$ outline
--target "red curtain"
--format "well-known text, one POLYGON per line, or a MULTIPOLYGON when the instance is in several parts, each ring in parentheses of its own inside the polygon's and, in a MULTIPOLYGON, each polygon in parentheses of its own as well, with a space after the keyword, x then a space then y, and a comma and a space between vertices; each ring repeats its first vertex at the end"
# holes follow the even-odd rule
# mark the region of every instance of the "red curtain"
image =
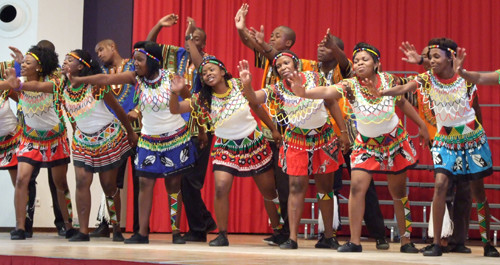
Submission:
MULTIPOLYGON (((134 18, 133 41, 144 40, 152 27, 162 16, 172 13, 178 14, 180 18, 179 24, 169 28, 164 28, 158 38, 158 42, 180 46, 184 46, 184 34, 186 27, 186 19, 189 15, 207 32, 207 45, 205 50, 221 59, 232 73, 237 76, 236 64, 243 59, 253 61, 253 52, 241 44, 234 23, 234 16, 243 2, 249 3, 250 8, 247 18, 247 26, 257 28, 264 24, 266 37, 276 26, 287 25, 296 31, 297 40, 293 50, 302 58, 315 59, 317 45, 329 27, 332 33, 343 39, 346 53, 350 58, 352 48, 357 42, 364 41, 376 46, 381 52, 381 61, 385 71, 421 71, 421 67, 407 64, 401 60, 402 54, 397 48, 402 41, 410 41, 419 49, 423 48, 429 39, 436 37, 448 37, 456 41, 458 45, 467 49, 467 56, 465 67, 470 70, 486 71, 500 68, 500 1, 490 0, 479 1, 457 0, 433 1, 429 0, 413 1, 385 0, 291 0, 287 1, 269 0, 252 0, 248 1, 234 0, 185 0, 173 1, 151 0, 141 0, 134 3, 134 18)), ((238 179, 234 182, 231 194, 230 216, 228 232, 261 233, 270 231, 260 194, 251 179, 238 179)), ((170 231, 166 196, 163 185, 157 185, 151 224, 152 231, 170 231)), ((489 137, 500 137, 500 107, 482 107, 484 126, 489 137)), ((479 87, 480 104, 498 104, 500 100, 498 87, 479 87)), ((213 213, 213 176, 208 175, 202 192, 207 206, 213 213)), ((432 189, 418 190, 411 188, 410 193, 410 200, 421 200, 430 201, 432 197, 432 189)), ((410 181, 433 182, 432 172, 415 171, 409 173, 410 181)), ((490 140, 495 166, 500 166, 500 140, 490 140)), ((259 87, 263 70, 252 68, 254 87, 259 87)), ((500 194, 488 190, 487 195, 490 202, 500 202, 500 194)), ((422 153, 421 164, 432 164, 428 151, 422 153)), ((486 179, 486 183, 497 183, 500 175, 497 171, 493 176, 486 179)), ((381 199, 390 199, 387 189, 378 188, 381 199)), ((385 218, 392 218, 392 207, 383 207, 385 218)), ((421 221, 421 209, 413 212, 414 220, 421 221)), ((385 176, 375 176, 375 180, 385 180, 385 176)), ((345 187, 342 192, 346 197, 349 191, 345 187)), ((493 215, 500 215, 499 210, 492 210, 493 215)), ((347 207, 343 207, 343 215, 347 215, 347 207)), ((410 133, 416 134, 416 130, 410 128, 410 133)), ((131 223, 127 221, 127 227, 130 231, 131 223)), ((181 229, 186 230, 185 221, 181 229)), ((305 216, 309 215, 309 211, 305 210, 305 216)))

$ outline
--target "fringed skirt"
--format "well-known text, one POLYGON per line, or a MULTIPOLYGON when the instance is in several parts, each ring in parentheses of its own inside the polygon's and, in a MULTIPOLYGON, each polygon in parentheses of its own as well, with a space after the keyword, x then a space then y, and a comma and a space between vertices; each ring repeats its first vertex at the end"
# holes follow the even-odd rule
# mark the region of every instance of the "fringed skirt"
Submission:
POLYGON ((329 121, 324 126, 314 129, 304 129, 290 125, 284 133, 284 143, 280 150, 280 159, 279 164, 284 172, 289 175, 298 176, 308 176, 316 174, 323 174, 335 172, 344 162, 344 159, 337 144, 338 140, 332 126, 329 121))
POLYGON ((63 123, 60 123, 52 129, 47 131, 34 129, 26 125, 24 127, 17 153, 18 162, 25 162, 37 167, 43 167, 48 168, 71 163, 70 162, 70 151, 65 127, 63 123))
POLYGON ((456 181, 468 181, 483 178, 492 174, 492 157, 485 133, 480 123, 476 119, 464 125, 453 127, 443 127, 436 134, 431 151, 433 158, 435 173, 443 173, 450 177, 456 181))
POLYGON ((17 125, 16 129, 9 134, 4 136, 0 136, 0 170, 5 169, 15 169, 18 163, 16 153, 16 148, 18 147, 22 132, 21 127, 17 125))
POLYGON ((213 171, 224 171, 238 177, 245 177, 258 175, 272 168, 272 152, 268 141, 264 138, 262 133, 258 127, 257 127, 255 131, 243 139, 233 140, 225 139, 217 137, 213 148, 211 154, 213 158, 213 171))
POLYGON ((159 135, 141 135, 138 142, 137 153, 134 163, 135 165, 137 176, 149 178, 160 178, 179 175, 194 167, 196 156, 196 149, 191 139, 191 135, 186 125, 178 130, 159 135))
POLYGON ((360 170, 372 173, 395 174, 399 174, 416 165, 418 161, 417 153, 412 143, 408 138, 407 132, 400 122, 391 132, 374 138, 366 137, 358 133, 353 147, 353 151, 351 155, 351 166, 352 170, 360 170))
POLYGON ((132 150, 128 142, 127 136, 121 125, 117 119, 116 119, 95 133, 87 134, 77 128, 74 135, 72 144, 73 160, 75 167, 83 167, 86 171, 94 173, 107 171, 114 168, 121 166, 122 163, 126 161, 132 150))

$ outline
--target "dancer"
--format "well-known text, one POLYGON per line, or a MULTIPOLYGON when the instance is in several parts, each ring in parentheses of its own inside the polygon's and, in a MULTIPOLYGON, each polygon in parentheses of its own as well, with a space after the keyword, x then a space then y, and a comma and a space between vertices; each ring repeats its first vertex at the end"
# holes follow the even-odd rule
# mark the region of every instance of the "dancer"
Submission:
MULTIPOLYGON (((319 206, 323 214, 323 219, 325 226, 325 237, 321 238, 321 243, 334 248, 335 244, 332 227, 333 211, 333 174, 343 162, 343 158, 337 146, 337 138, 330 123, 324 100, 316 100, 302 99, 294 95, 290 88, 287 78, 294 72, 298 70, 299 58, 290 51, 282 51, 276 55, 273 61, 273 70, 280 80, 276 85, 269 86, 255 92, 251 86, 251 82, 245 77, 244 82, 245 94, 251 104, 263 104, 276 106, 276 113, 284 112, 288 118, 285 120, 280 119, 281 116, 271 113, 281 123, 289 124, 284 134, 284 143, 280 150, 280 165, 285 173, 290 176, 288 205, 290 226, 290 238, 279 246, 283 249, 298 249, 297 236, 298 228, 302 214, 305 194, 309 185, 308 180, 310 176, 314 177, 316 183, 319 206)), ((347 131, 338 105, 328 102, 331 112, 341 131, 341 147, 345 149, 348 145, 347 131)), ((310 88, 323 84, 317 72, 303 72, 297 77, 302 86, 310 88)), ((242 76, 250 75, 247 61, 242 61, 239 66, 242 76)))
POLYGON ((433 202, 434 241, 432 246, 424 252, 424 256, 441 256, 442 252, 440 239, 445 205, 446 193, 451 181, 469 181, 471 185, 472 196, 477 203, 477 208, 481 237, 484 247, 484 256, 493 257, 498 257, 499 253, 491 243, 490 236, 490 215, 488 203, 485 192, 483 178, 492 174, 492 164, 491 153, 484 130, 477 119, 475 110, 471 105, 476 88, 475 84, 469 82, 455 73, 467 73, 462 69, 463 53, 455 63, 453 59, 457 51, 457 45, 453 40, 446 38, 435 38, 428 42, 431 70, 418 75, 414 81, 401 86, 396 86, 388 90, 380 91, 378 95, 387 96, 401 95, 419 88, 425 99, 436 116, 437 130, 431 150, 435 169, 435 186, 433 202))
POLYGON ((139 200, 139 230, 130 238, 125 240, 126 244, 149 243, 149 221, 152 204, 154 184, 158 178, 164 178, 167 191, 169 195, 171 224, 174 244, 184 244, 179 228, 180 216, 177 209, 181 209, 181 194, 180 190, 181 176, 192 167, 195 161, 195 152, 186 123, 181 116, 170 113, 168 106, 173 73, 160 67, 160 63, 162 60, 161 49, 158 44, 146 41, 134 43, 135 71, 128 71, 111 75, 103 74, 81 77, 73 77, 69 79, 74 86, 82 83, 97 85, 128 84, 137 84, 135 96, 139 103, 139 107, 142 114, 142 128, 137 149, 137 155, 134 162, 140 183, 139 200))
POLYGON ((380 64, 380 52, 374 47, 365 43, 358 43, 355 47, 353 53, 353 66, 356 76, 342 81, 334 86, 328 87, 318 87, 310 90, 306 90, 300 86, 300 80, 296 74, 292 75, 293 89, 297 95, 304 96, 308 98, 324 98, 337 99, 344 98, 345 105, 344 110, 349 115, 354 115, 358 132, 351 156, 351 187, 349 199, 349 215, 351 238, 347 243, 338 248, 338 252, 362 252, 362 247, 360 243, 362 215, 365 209, 365 194, 374 173, 383 173, 388 174, 389 191, 393 197, 396 216, 401 237, 401 252, 410 253, 418 253, 418 250, 410 240, 411 228, 411 221, 410 204, 406 194, 406 170, 416 165, 417 161, 417 155, 412 143, 408 139, 407 133, 395 112, 396 105, 411 119, 420 127, 419 135, 427 143, 429 138, 425 125, 416 112, 406 100, 402 97, 378 99, 366 88, 376 85, 378 90, 386 90, 394 84, 404 81, 389 74, 378 71, 380 64))
POLYGON ((21 73, 27 81, 22 83, 13 75, 9 76, 8 80, 11 89, 19 91, 20 95, 19 105, 23 114, 24 126, 17 153, 18 165, 15 194, 16 224, 16 229, 11 232, 11 240, 26 239, 25 228, 26 204, 28 200, 28 183, 32 177, 32 173, 42 167, 50 168, 58 194, 58 201, 63 217, 66 229, 66 237, 70 237, 77 231, 72 229, 71 218, 71 201, 66 179, 67 165, 70 161, 69 150, 64 123, 60 119, 55 110, 59 104, 52 93, 59 88, 57 80, 50 76, 56 69, 58 65, 57 54, 50 49, 33 46, 29 50, 23 60, 21 73))
MULTIPOLYGON (((178 102, 177 97, 172 97, 170 103, 172 113, 192 112, 199 125, 214 131, 216 138, 212 152, 215 183, 215 196, 214 205, 219 235, 208 244, 212 246, 228 246, 227 227, 229 208, 229 194, 234 177, 252 177, 265 200, 271 201, 277 197, 272 168, 272 152, 268 143, 250 112, 250 108, 271 128, 275 141, 280 142, 281 137, 279 133, 263 110, 256 105, 249 104, 241 92, 242 86, 240 79, 233 78, 227 71, 223 63, 215 58, 207 58, 202 61, 201 55, 195 49, 190 49, 194 63, 199 66, 198 72, 202 75, 202 88, 200 92, 193 95, 191 101, 178 102)), ((273 203, 265 205, 272 227, 279 225, 279 216, 273 203)), ((172 92, 179 93, 184 89, 184 82, 178 81, 172 92)), ((188 40, 186 44, 193 48, 193 40, 188 40)))

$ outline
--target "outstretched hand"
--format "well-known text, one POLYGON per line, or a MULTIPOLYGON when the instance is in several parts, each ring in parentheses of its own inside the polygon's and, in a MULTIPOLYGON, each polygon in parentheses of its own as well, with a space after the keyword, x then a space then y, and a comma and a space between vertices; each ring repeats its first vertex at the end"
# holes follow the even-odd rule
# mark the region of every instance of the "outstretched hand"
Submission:
POLYGON ((173 93, 177 95, 181 95, 180 94, 185 87, 186 87, 185 80, 182 76, 176 75, 174 75, 172 80, 171 91, 173 93))
POLYGON ((68 79, 69 80, 72 87, 78 87, 83 83, 79 80, 80 78, 81 77, 70 75, 72 74, 68 73, 66 75, 68 79))
POLYGON ((244 60, 243 60, 241 61, 240 61, 237 67, 238 71, 239 71, 239 75, 243 85, 246 88, 251 87, 252 77, 251 73, 249 69, 249 65, 248 61, 244 60))
POLYGON ((9 48, 13 53, 10 54, 13 59, 19 64, 21 64, 23 61, 24 57, 22 53, 18 48, 11 46, 9 46, 9 48))
POLYGON ((187 18, 187 23, 188 25, 186 31, 185 36, 187 36, 194 33, 194 32, 196 28, 196 23, 194 19, 190 17, 187 18))
POLYGON ((330 28, 328 28, 326 33, 325 35, 318 46, 323 46, 329 49, 331 49, 335 47, 336 45, 334 41, 333 40, 332 36, 330 32, 330 28))
POLYGON ((179 16, 173 13, 171 14, 169 14, 161 18, 158 22, 158 24, 162 27, 169 27, 173 25, 177 24, 179 16))
POLYGON ((399 48, 404 54, 406 56, 401 59, 404 61, 413 64, 417 64, 421 61, 422 57, 421 56, 416 50, 415 46, 412 44, 408 42, 402 42, 401 46, 399 48))
POLYGON ((21 83, 20 79, 18 78, 17 78, 15 69, 13 68, 9 68, 6 73, 7 74, 7 78, 6 80, 11 88, 16 89, 20 87, 21 83))
POLYGON ((364 85, 373 96, 377 97, 381 97, 383 96, 380 90, 375 87, 375 85, 371 79, 366 78, 362 81, 364 81, 364 85))
POLYGON ((301 83, 303 83, 302 76, 296 71, 294 71, 284 78, 290 83, 290 86, 292 90, 295 94, 296 95, 300 97, 304 96, 305 92, 305 86, 301 83))
POLYGON ((461 74, 463 70, 463 64, 465 60, 466 54, 466 49, 464 48, 459 47, 457 50, 457 54, 456 57, 454 53, 452 53, 453 65, 455 73, 461 74))
POLYGON ((240 8, 237 13, 234 19, 235 19, 235 24, 237 29, 240 30, 244 30, 246 26, 245 19, 246 16, 248 12, 249 5, 246 3, 244 3, 240 8))

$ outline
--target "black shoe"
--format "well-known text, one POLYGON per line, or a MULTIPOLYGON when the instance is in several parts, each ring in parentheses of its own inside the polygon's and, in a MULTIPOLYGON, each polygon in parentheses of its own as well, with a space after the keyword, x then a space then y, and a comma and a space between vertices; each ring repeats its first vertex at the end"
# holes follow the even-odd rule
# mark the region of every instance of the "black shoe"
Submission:
POLYGON ((217 229, 217 225, 213 219, 212 220, 208 226, 207 224, 207 230, 206 228, 205 233, 208 233, 217 229))
POLYGON ((499 253, 496 248, 489 243, 484 246, 484 256, 487 257, 499 257, 499 253))
POLYGON ((471 253, 471 249, 467 247, 463 244, 459 244, 455 245, 448 245, 447 249, 449 253, 450 252, 457 253, 462 253, 469 254, 471 253))
POLYGON ((424 256, 442 256, 442 248, 440 245, 432 244, 422 249, 424 250, 423 253, 424 256))
POLYGON ((278 246, 287 241, 289 237, 289 233, 286 233, 284 229, 282 228, 283 229, 274 230, 274 233, 269 237, 263 239, 263 242, 267 243, 268 245, 277 246, 278 246))
POLYGON ((78 233, 79 233, 79 230, 78 230, 74 228, 70 229, 66 231, 66 229, 64 229, 65 233, 65 235, 64 235, 66 239, 70 239, 71 238, 78 233))
POLYGON ((385 238, 377 238, 376 241, 376 249, 381 250, 385 250, 389 249, 389 244, 385 238))
POLYGON ((115 242, 123 242, 125 240, 120 229, 117 229, 119 230, 113 232, 113 236, 112 241, 115 242))
POLYGON ((335 237, 327 238, 323 237, 319 239, 319 241, 315 244, 315 248, 321 248, 334 249, 338 249, 339 245, 340 246, 336 238, 335 237))
POLYGON ((297 242, 291 239, 289 239, 283 243, 279 245, 280 247, 280 249, 297 249, 298 247, 298 246, 297 242))
POLYGON ((206 233, 197 231, 190 230, 186 233, 185 233, 183 237, 184 241, 189 242, 206 242, 207 240, 206 233))
POLYGON ((361 245, 357 245, 353 243, 348 241, 348 242, 343 245, 339 247, 338 247, 337 251, 340 252, 362 252, 362 247, 361 245))
POLYGON ((77 232, 77 233, 70 238, 69 237, 69 242, 79 242, 90 241, 90 239, 89 234, 85 234, 80 232, 77 232))
POLYGON ((32 238, 33 236, 33 232, 31 231, 25 231, 25 237, 28 238, 32 238))
POLYGON ((141 235, 137 232, 129 238, 125 240, 124 241, 125 244, 148 244, 149 242, 149 237, 147 236, 143 236, 141 235))
POLYGON ((416 248, 414 244, 410 242, 400 247, 400 252, 405 253, 419 253, 419 249, 416 248))
POLYGON ((177 234, 172 234, 172 243, 175 244, 186 244, 186 240, 184 239, 180 233, 175 233, 177 234))
POLYGON ((69 237, 65 237, 67 236, 67 231, 65 227, 63 226, 61 227, 56 227, 58 232, 58 236, 60 236, 68 238, 69 237))
POLYGON ((107 222, 101 222, 97 228, 92 232, 88 235, 91 237, 104 237, 109 238, 111 233, 110 230, 109 226, 107 222))
POLYGON ((219 235, 213 240, 209 242, 209 246, 229 246, 229 242, 227 236, 225 234, 219 233, 219 235))
POLYGON ((26 239, 26 235, 25 230, 21 229, 15 229, 10 232, 11 238, 11 240, 24 240, 26 239))

